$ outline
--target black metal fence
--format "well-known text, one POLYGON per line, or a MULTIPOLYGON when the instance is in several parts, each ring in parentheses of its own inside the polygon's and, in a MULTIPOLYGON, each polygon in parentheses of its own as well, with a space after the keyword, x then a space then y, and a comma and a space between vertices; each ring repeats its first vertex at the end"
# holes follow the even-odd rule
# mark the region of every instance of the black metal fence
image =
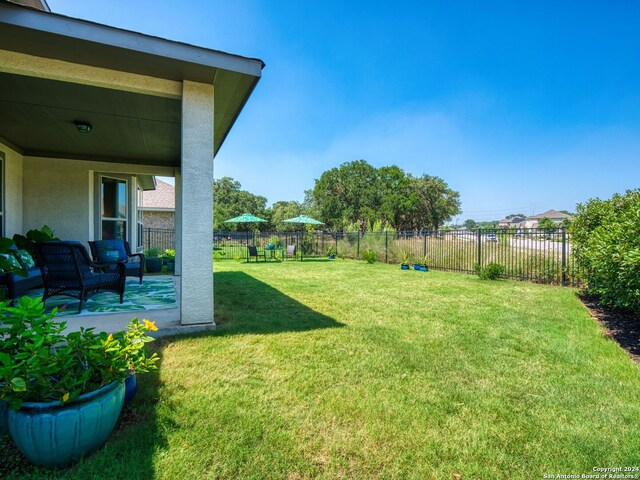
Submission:
MULTIPOLYGON (((287 245, 296 244, 302 257, 325 257, 331 248, 340 258, 361 259, 365 253, 376 257, 379 262, 400 264, 405 258, 411 263, 425 263, 434 269, 472 273, 479 267, 495 262, 505 267, 504 277, 534 282, 573 286, 580 286, 583 282, 581 273, 573 254, 570 234, 561 228, 555 229, 515 229, 379 232, 227 232, 217 231, 213 233, 214 255, 215 260, 247 258, 247 245, 266 247, 270 244, 286 249, 287 245)), ((173 230, 145 229, 145 247, 173 248, 174 242, 173 230)))
POLYGON ((143 228, 143 245, 145 251, 150 248, 158 248, 162 252, 167 249, 175 249, 175 229, 143 228))

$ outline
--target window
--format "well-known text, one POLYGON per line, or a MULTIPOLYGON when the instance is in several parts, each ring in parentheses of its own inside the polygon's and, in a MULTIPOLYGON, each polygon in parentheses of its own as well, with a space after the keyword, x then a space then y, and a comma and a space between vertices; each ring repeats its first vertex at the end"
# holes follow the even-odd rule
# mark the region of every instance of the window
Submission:
POLYGON ((127 227, 128 219, 128 182, 122 179, 112 178, 103 176, 101 179, 100 219, 101 223, 101 239, 113 239, 128 240, 128 231, 127 227))

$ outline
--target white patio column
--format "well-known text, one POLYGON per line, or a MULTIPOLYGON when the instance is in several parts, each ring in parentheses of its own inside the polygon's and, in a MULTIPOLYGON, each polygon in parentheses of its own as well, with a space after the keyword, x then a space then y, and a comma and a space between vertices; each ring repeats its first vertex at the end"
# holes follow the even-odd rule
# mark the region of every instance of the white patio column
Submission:
POLYGON ((213 236, 213 161, 214 141, 213 137, 214 107, 214 89, 212 85, 198 83, 184 80, 183 85, 182 110, 182 124, 181 169, 178 207, 181 211, 177 218, 181 222, 179 233, 181 276, 181 324, 213 323, 213 264, 212 260, 213 236))

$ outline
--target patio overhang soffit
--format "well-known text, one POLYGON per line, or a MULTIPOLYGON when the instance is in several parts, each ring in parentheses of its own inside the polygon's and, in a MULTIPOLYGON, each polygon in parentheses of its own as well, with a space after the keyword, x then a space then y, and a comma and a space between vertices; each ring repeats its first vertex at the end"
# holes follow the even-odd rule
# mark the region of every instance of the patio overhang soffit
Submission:
POLYGON ((71 158, 176 167, 180 165, 181 125, 181 88, 183 80, 214 84, 214 155, 217 153, 260 78, 264 64, 261 60, 248 58, 37 10, 0 0, 0 129, 0 139, 23 154, 31 156, 71 158), (74 120, 89 121, 93 128, 89 134, 78 134, 74 120))

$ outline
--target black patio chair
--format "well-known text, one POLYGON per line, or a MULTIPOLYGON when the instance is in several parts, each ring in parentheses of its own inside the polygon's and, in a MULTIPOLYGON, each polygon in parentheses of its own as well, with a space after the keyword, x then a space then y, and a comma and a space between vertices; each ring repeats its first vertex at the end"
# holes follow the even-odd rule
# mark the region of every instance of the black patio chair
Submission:
POLYGON ((266 256, 266 252, 263 251, 259 252, 256 246, 248 246, 248 261, 249 261, 254 257, 256 258, 256 262, 258 262, 258 258, 261 257, 263 258, 265 262, 267 261, 266 256))
POLYGON ((124 262, 126 276, 131 276, 138 277, 140 285, 143 279, 145 264, 145 256, 141 253, 132 253, 128 242, 121 240, 98 240, 96 241, 88 241, 94 263, 95 262, 109 265, 108 271, 116 271, 118 262, 124 262), (109 252, 118 252, 117 258, 109 256, 109 252))
POLYGON ((294 245, 287 245, 286 250, 283 254, 283 260, 287 258, 291 258, 295 259, 296 258, 297 250, 295 243, 294 245))
POLYGON ((90 258, 84 246, 80 242, 54 241, 37 245, 40 261, 40 267, 44 284, 43 303, 48 298, 55 295, 65 295, 79 300, 78 314, 80 313, 84 301, 94 294, 105 291, 119 294, 121 305, 123 301, 126 276, 124 262, 118 262, 113 272, 110 266, 93 262, 90 258))

